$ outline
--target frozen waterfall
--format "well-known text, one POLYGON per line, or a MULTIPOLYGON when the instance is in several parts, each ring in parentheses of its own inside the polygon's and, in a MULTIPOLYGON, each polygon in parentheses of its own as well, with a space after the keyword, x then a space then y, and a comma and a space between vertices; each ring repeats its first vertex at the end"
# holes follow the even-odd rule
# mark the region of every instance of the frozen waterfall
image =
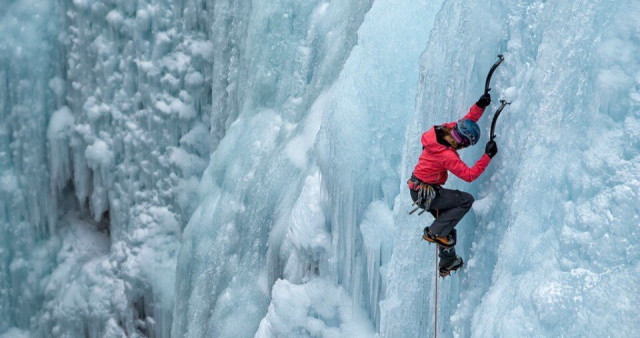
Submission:
POLYGON ((475 1, 321 0, 176 0, 1 0, 0 13, 0 337, 430 337, 434 335, 434 247, 421 240, 422 228, 434 220, 429 214, 408 216, 411 203, 406 183, 421 151, 420 134, 433 125, 458 120, 482 93, 486 74, 499 52, 506 58, 492 80, 493 103, 479 122, 483 134, 478 146, 459 152, 468 165, 481 157, 498 99, 512 100, 497 124, 498 153, 485 173, 471 184, 451 176, 446 187, 471 192, 476 199, 472 210, 458 226, 457 252, 465 259, 465 269, 439 282, 438 337, 477 337, 638 336, 640 325, 640 71, 640 4, 627 0, 598 1, 486 0, 475 1))

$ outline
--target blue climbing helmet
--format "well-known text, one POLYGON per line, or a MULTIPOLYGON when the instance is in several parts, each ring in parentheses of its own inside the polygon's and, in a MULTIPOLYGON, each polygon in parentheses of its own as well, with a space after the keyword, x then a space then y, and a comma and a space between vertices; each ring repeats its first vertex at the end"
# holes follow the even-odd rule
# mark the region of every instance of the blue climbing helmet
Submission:
POLYGON ((477 123, 469 119, 460 119, 457 123, 453 130, 453 135, 455 139, 459 137, 464 145, 475 145, 478 141, 480 137, 480 129, 477 123))

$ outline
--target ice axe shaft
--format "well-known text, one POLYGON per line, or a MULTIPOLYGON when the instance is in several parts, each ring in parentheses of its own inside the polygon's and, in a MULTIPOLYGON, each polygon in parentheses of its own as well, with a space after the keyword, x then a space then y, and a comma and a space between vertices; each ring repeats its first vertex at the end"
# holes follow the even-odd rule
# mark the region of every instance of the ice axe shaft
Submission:
POLYGON ((489 93, 490 89, 491 91, 490 85, 490 81, 493 74, 496 69, 504 60, 503 54, 499 54, 496 56, 500 59, 493 64, 487 76, 485 84, 485 94, 489 93))
POLYGON ((497 110, 494 115, 491 126, 490 139, 492 142, 496 136, 495 133, 495 128, 497 120, 502 111, 505 107, 505 106, 510 104, 512 102, 508 102, 505 100, 500 100, 501 104, 501 105, 497 110))

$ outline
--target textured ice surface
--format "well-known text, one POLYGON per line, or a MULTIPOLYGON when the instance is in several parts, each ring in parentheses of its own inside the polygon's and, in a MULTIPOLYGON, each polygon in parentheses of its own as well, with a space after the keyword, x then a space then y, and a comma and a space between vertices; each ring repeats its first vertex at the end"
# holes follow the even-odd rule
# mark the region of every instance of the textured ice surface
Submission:
POLYGON ((285 280, 278 280, 273 286, 271 295, 272 299, 267 314, 261 322, 255 337, 259 338, 266 337, 297 337, 301 336, 320 337, 373 337, 375 333, 368 317, 362 309, 353 308, 350 298, 343 289, 330 282, 319 279, 314 279, 306 283, 300 284, 293 284, 285 280))
MULTIPOLYGON (((439 336, 632 336, 640 332, 637 310, 631 308, 640 298, 636 290, 640 284, 638 242, 640 220, 639 187, 640 145, 638 136, 640 63, 633 56, 640 47, 638 19, 640 5, 626 1, 604 2, 451 2, 443 5, 422 58, 422 78, 416 114, 407 131, 405 175, 409 174, 419 150, 418 134, 431 124, 456 119, 480 93, 487 69, 495 59, 496 52, 504 53, 506 60, 494 76, 493 100, 504 97, 514 101, 500 117, 497 128, 499 153, 479 182, 469 185, 453 179, 448 186, 468 190, 478 199, 471 214, 458 226, 458 251, 468 262, 463 272, 442 282, 440 290, 439 336)), ((427 221, 404 216, 405 196, 398 197, 394 249, 388 276, 390 292, 382 304, 383 322, 381 331, 389 336, 426 336, 432 334, 433 248, 422 248, 414 232, 427 221)), ((463 151, 463 159, 472 162, 482 153, 482 147, 463 151)), ((489 129, 490 117, 484 117, 480 124, 486 136, 489 129)))
MULTIPOLYGON (((371 6, 348 6, 340 2, 308 4, 310 12, 294 17, 309 27, 302 39, 276 25, 267 31, 263 22, 251 22, 248 36, 259 35, 263 42, 255 47, 272 59, 280 59, 283 53, 295 52, 297 62, 292 71, 282 72, 288 61, 271 66, 270 70, 281 82, 269 85, 271 99, 258 106, 248 106, 230 128, 212 157, 202 183, 205 198, 185 229, 178 267, 176 307, 173 334, 177 336, 251 336, 257 331, 260 336, 366 335, 377 325, 379 314, 377 303, 384 293, 379 269, 390 257, 389 239, 392 220, 391 207, 399 186, 398 168, 405 125, 413 109, 417 79, 417 61, 437 7, 423 2, 410 6, 391 1, 378 1, 371 6), (354 37, 341 22, 351 16, 365 18, 358 30, 358 44, 353 47, 354 37), (293 49, 264 49, 264 44, 293 45, 293 49), (327 314, 313 315, 327 306, 338 307, 327 314), (344 315, 345 297, 350 297, 350 315, 344 315), (291 92, 287 80, 301 85, 291 92), (362 322, 360 312, 368 314, 370 321, 362 322)), ((293 3, 278 2, 256 8, 258 17, 264 20, 293 19, 286 14, 293 3)), ((269 78, 255 77, 250 84, 260 88, 269 78)), ((256 73, 266 72, 258 63, 256 73)))
POLYGON ((180 139, 184 135, 197 134, 211 114, 194 115, 193 110, 209 111, 211 98, 205 89, 188 87, 211 79, 211 74, 201 71, 209 67, 205 36, 193 22, 195 18, 180 15, 180 20, 175 19, 171 4, 152 5, 144 1, 134 2, 41 1, 21 0, 0 2, 0 203, 0 333, 14 326, 38 336, 104 336, 169 335, 173 308, 175 265, 180 233, 188 215, 189 196, 180 196, 179 186, 201 175, 205 166, 178 167, 169 161, 173 152, 180 153, 197 164, 209 156, 207 140, 180 139), (177 21, 190 27, 176 31, 177 21), (84 250, 92 245, 96 250, 84 250))
MULTIPOLYGON (((13 0, 0 3, 0 337, 73 337, 204 337, 349 336, 424 337, 433 336, 434 248, 422 242, 419 235, 432 216, 407 216, 410 200, 405 183, 420 153, 419 134, 434 124, 458 119, 481 94, 486 72, 499 52, 506 55, 492 82, 494 103, 480 122, 485 139, 499 97, 513 101, 497 122, 499 153, 481 179, 470 184, 452 177, 446 186, 471 192, 477 199, 472 212, 458 225, 458 253, 466 259, 465 269, 440 283, 438 326, 441 337, 588 336, 636 336, 640 330, 639 316, 640 138, 640 6, 632 1, 417 1, 379 0, 331 1, 256 0, 130 1, 59 1, 13 0)), ((481 145, 460 152, 466 163, 473 163, 483 152, 481 145)))

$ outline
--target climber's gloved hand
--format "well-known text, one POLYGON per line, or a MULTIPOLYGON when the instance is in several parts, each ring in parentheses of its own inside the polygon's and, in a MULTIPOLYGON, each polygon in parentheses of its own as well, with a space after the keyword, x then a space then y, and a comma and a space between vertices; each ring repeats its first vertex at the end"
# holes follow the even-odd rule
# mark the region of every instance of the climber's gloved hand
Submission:
POLYGON ((476 105, 483 109, 490 105, 491 101, 491 97, 489 93, 485 93, 480 97, 476 103, 476 105))
POLYGON ((491 158, 492 158, 497 154, 498 150, 497 145, 495 141, 491 140, 486 144, 485 153, 491 158))

